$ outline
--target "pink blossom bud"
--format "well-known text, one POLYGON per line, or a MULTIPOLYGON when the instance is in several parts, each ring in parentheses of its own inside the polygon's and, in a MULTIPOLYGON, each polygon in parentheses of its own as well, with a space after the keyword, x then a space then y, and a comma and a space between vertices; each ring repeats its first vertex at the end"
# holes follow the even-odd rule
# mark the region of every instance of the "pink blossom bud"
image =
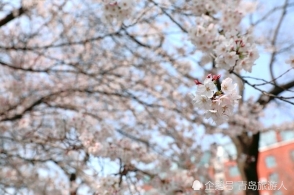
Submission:
POLYGON ((196 85, 201 85, 202 83, 196 79, 194 81, 196 85))
POLYGON ((213 75, 212 78, 213 82, 215 80, 217 80, 221 77, 220 73, 219 75, 213 75))
POLYGON ((245 47, 245 43, 241 40, 240 45, 241 47, 245 47))

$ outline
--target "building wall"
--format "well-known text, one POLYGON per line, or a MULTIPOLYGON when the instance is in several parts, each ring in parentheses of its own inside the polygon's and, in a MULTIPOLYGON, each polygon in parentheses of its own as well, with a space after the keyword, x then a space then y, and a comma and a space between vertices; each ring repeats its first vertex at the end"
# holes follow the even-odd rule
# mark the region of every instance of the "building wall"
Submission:
POLYGON ((228 189, 226 190, 226 194, 231 195, 244 195, 244 190, 239 190, 239 185, 242 185, 242 179, 239 171, 237 165, 236 161, 232 160, 231 160, 224 162, 224 164, 225 182, 229 182, 233 183, 233 189, 228 189))
POLYGON ((265 148, 260 149, 258 165, 258 172, 260 180, 271 181, 277 179, 278 187, 276 188, 280 188, 282 181, 286 189, 282 187, 279 192, 272 190, 266 190, 262 191, 261 195, 294 195, 294 141, 287 141, 285 142, 280 142, 265 148))
MULTIPOLYGON (((259 181, 270 182, 276 182, 277 186, 275 191, 274 189, 269 189, 269 186, 265 186, 265 190, 261 190, 261 195, 294 195, 294 140, 284 141, 261 148, 259 153, 258 168, 259 181), (285 187, 281 186, 282 182, 285 187)), ((236 183, 242 184, 242 179, 240 174, 238 171, 237 164, 235 160, 228 160, 224 162, 225 181, 232 181, 236 183)), ((234 191, 233 195, 243 195, 245 191, 234 191)))
MULTIPOLYGON (((294 195, 294 140, 292 139, 288 141, 282 141, 278 139, 279 142, 271 145, 260 148, 259 153, 258 165, 257 170, 258 168, 259 181, 263 181, 267 182, 271 181, 276 182, 271 179, 274 179, 273 175, 277 174, 277 189, 281 187, 280 191, 276 190, 261 190, 260 195, 294 195), (286 189, 281 186, 282 182, 286 189)), ((235 160, 228 158, 222 158, 226 155, 224 153, 220 153, 214 158, 210 158, 205 161, 207 166, 205 170, 208 176, 213 179, 209 181, 212 181, 215 185, 215 183, 223 180, 225 186, 227 182, 231 182, 235 184, 233 189, 226 189, 223 191, 216 191, 212 194, 217 195, 244 195, 246 190, 239 190, 239 185, 243 184, 241 176, 238 170, 237 164, 235 160)), ((197 192, 195 192, 195 195, 200 194, 197 192)))

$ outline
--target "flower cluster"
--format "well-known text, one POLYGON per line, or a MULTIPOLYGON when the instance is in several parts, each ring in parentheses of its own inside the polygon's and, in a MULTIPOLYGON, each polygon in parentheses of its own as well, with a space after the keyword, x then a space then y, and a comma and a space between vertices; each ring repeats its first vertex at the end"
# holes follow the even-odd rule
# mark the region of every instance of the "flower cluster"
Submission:
POLYGON ((243 69, 244 70, 250 72, 251 72, 252 68, 253 65, 256 59, 258 59, 259 55, 255 45, 251 37, 249 36, 241 36, 235 31, 231 31, 231 32, 221 36, 219 38, 218 44, 214 50, 216 57, 215 59, 216 63, 216 67, 228 70, 235 70, 239 71, 243 69))
POLYGON ((218 125, 222 124, 222 123, 226 122, 233 113, 234 106, 241 97, 237 92, 237 84, 233 84, 232 78, 226 78, 221 84, 221 90, 216 90, 216 83, 220 77, 220 75, 213 75, 209 74, 202 84, 199 80, 195 80, 195 82, 198 87, 196 93, 192 94, 193 100, 194 105, 198 108, 204 111, 206 115, 206 117, 211 119, 218 125))
POLYGON ((214 56, 216 64, 216 67, 227 70, 235 70, 237 71, 244 70, 251 73, 255 61, 259 56, 259 55, 254 42, 248 31, 245 35, 238 31, 242 19, 246 13, 246 12, 240 10, 241 4, 235 2, 235 3, 230 4, 229 8, 223 9, 224 5, 219 3, 221 1, 212 1, 198 2, 194 4, 201 5, 203 10, 209 9, 209 13, 206 10, 201 16, 197 18, 197 25, 189 30, 189 36, 191 41, 197 48, 199 50, 205 53, 205 56, 214 56), (219 17, 210 13, 215 13, 217 8, 220 10, 220 16, 218 20, 215 18, 219 17))
POLYGON ((213 42, 217 36, 217 29, 215 25, 215 24, 212 23, 212 18, 204 15, 202 17, 198 19, 196 28, 190 29, 189 34, 190 38, 192 43, 197 46, 198 49, 203 51, 208 52, 212 50, 213 48, 213 42))
POLYGON ((125 19, 129 16, 132 11, 133 7, 133 0, 120 0, 118 1, 105 1, 104 3, 103 10, 105 19, 107 22, 111 22, 115 20, 120 21, 124 20, 125 19))
POLYGON ((227 9, 223 11, 220 23, 221 23, 222 27, 224 30, 228 30, 235 29, 240 23, 243 17, 243 13, 241 12, 237 9, 227 9))
POLYGON ((234 114, 235 115, 231 117, 229 121, 230 127, 234 129, 235 131, 233 132, 229 131, 230 134, 235 136, 235 135, 240 133, 244 131, 244 130, 256 133, 262 129, 263 129, 263 125, 262 124, 259 120, 260 117, 264 116, 263 109, 261 105, 255 102, 254 101, 251 97, 248 101, 243 103, 239 108, 238 113, 234 114))
POLYGON ((119 158, 125 163, 129 163, 132 161, 130 160, 141 162, 148 164, 154 162, 154 161, 157 157, 154 153, 150 153, 146 148, 138 144, 134 143, 127 139, 123 139, 117 140, 117 144, 110 143, 106 141, 100 141, 99 143, 98 138, 87 133, 83 133, 80 137, 81 142, 82 141, 83 145, 87 150, 88 152, 94 156, 98 156, 104 158, 108 158, 113 161, 114 161, 118 158, 119 158))
POLYGON ((217 12, 221 7, 221 3, 220 1, 216 1, 198 0, 195 0, 191 1, 191 9, 194 14, 199 16, 200 15, 204 14, 209 15, 213 15, 217 13, 217 12))
POLYGON ((175 170, 170 170, 166 172, 161 172, 164 173, 157 176, 152 178, 152 179, 149 183, 149 187, 147 192, 143 194, 150 195, 157 195, 174 194, 174 192, 181 189, 181 190, 191 188, 191 184, 193 183, 194 179, 190 171, 181 169, 173 169, 175 170))
POLYGON ((99 178, 99 185, 94 187, 101 193, 99 194, 105 195, 109 195, 116 194, 120 191, 119 180, 118 182, 117 178, 108 176, 109 177, 103 177, 99 178))

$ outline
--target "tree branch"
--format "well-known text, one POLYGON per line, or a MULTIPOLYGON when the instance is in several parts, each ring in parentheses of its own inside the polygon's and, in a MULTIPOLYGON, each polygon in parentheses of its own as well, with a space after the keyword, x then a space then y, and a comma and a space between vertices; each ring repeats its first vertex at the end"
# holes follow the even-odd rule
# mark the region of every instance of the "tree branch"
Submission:
POLYGON ((294 87, 294 80, 293 80, 288 83, 280 86, 277 85, 271 90, 266 94, 262 94, 257 101, 260 104, 264 106, 276 97, 281 93, 293 87, 294 87), (269 96, 267 97, 269 98, 264 98, 265 95, 269 94, 271 95, 269 96))
POLYGON ((14 10, 9 14, 7 16, 0 20, 0 27, 5 25, 16 18, 20 16, 27 11, 22 7, 21 7, 18 9, 14 10))
MULTIPOLYGON (((279 20, 276 28, 274 32, 273 38, 271 44, 275 47, 277 40, 280 29, 283 21, 286 15, 286 9, 288 4, 288 0, 285 0, 284 7, 283 5, 283 10, 281 16, 279 20)), ((274 79, 273 67, 275 60, 277 52, 275 49, 271 56, 269 67, 270 67, 270 73, 273 81, 276 85, 276 83, 274 79)))

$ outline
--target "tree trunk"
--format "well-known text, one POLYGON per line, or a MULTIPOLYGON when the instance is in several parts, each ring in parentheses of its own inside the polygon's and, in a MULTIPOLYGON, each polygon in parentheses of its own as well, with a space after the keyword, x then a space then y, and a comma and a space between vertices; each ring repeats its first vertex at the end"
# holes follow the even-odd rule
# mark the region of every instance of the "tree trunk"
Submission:
POLYGON ((260 194, 258 188, 258 174, 257 170, 258 154, 259 141, 260 137, 260 132, 259 132, 255 134, 251 135, 247 132, 244 132, 243 134, 232 139, 234 142, 236 146, 238 154, 237 159, 238 166, 241 173, 242 178, 242 182, 243 181, 247 182, 246 195, 258 195, 260 194))

